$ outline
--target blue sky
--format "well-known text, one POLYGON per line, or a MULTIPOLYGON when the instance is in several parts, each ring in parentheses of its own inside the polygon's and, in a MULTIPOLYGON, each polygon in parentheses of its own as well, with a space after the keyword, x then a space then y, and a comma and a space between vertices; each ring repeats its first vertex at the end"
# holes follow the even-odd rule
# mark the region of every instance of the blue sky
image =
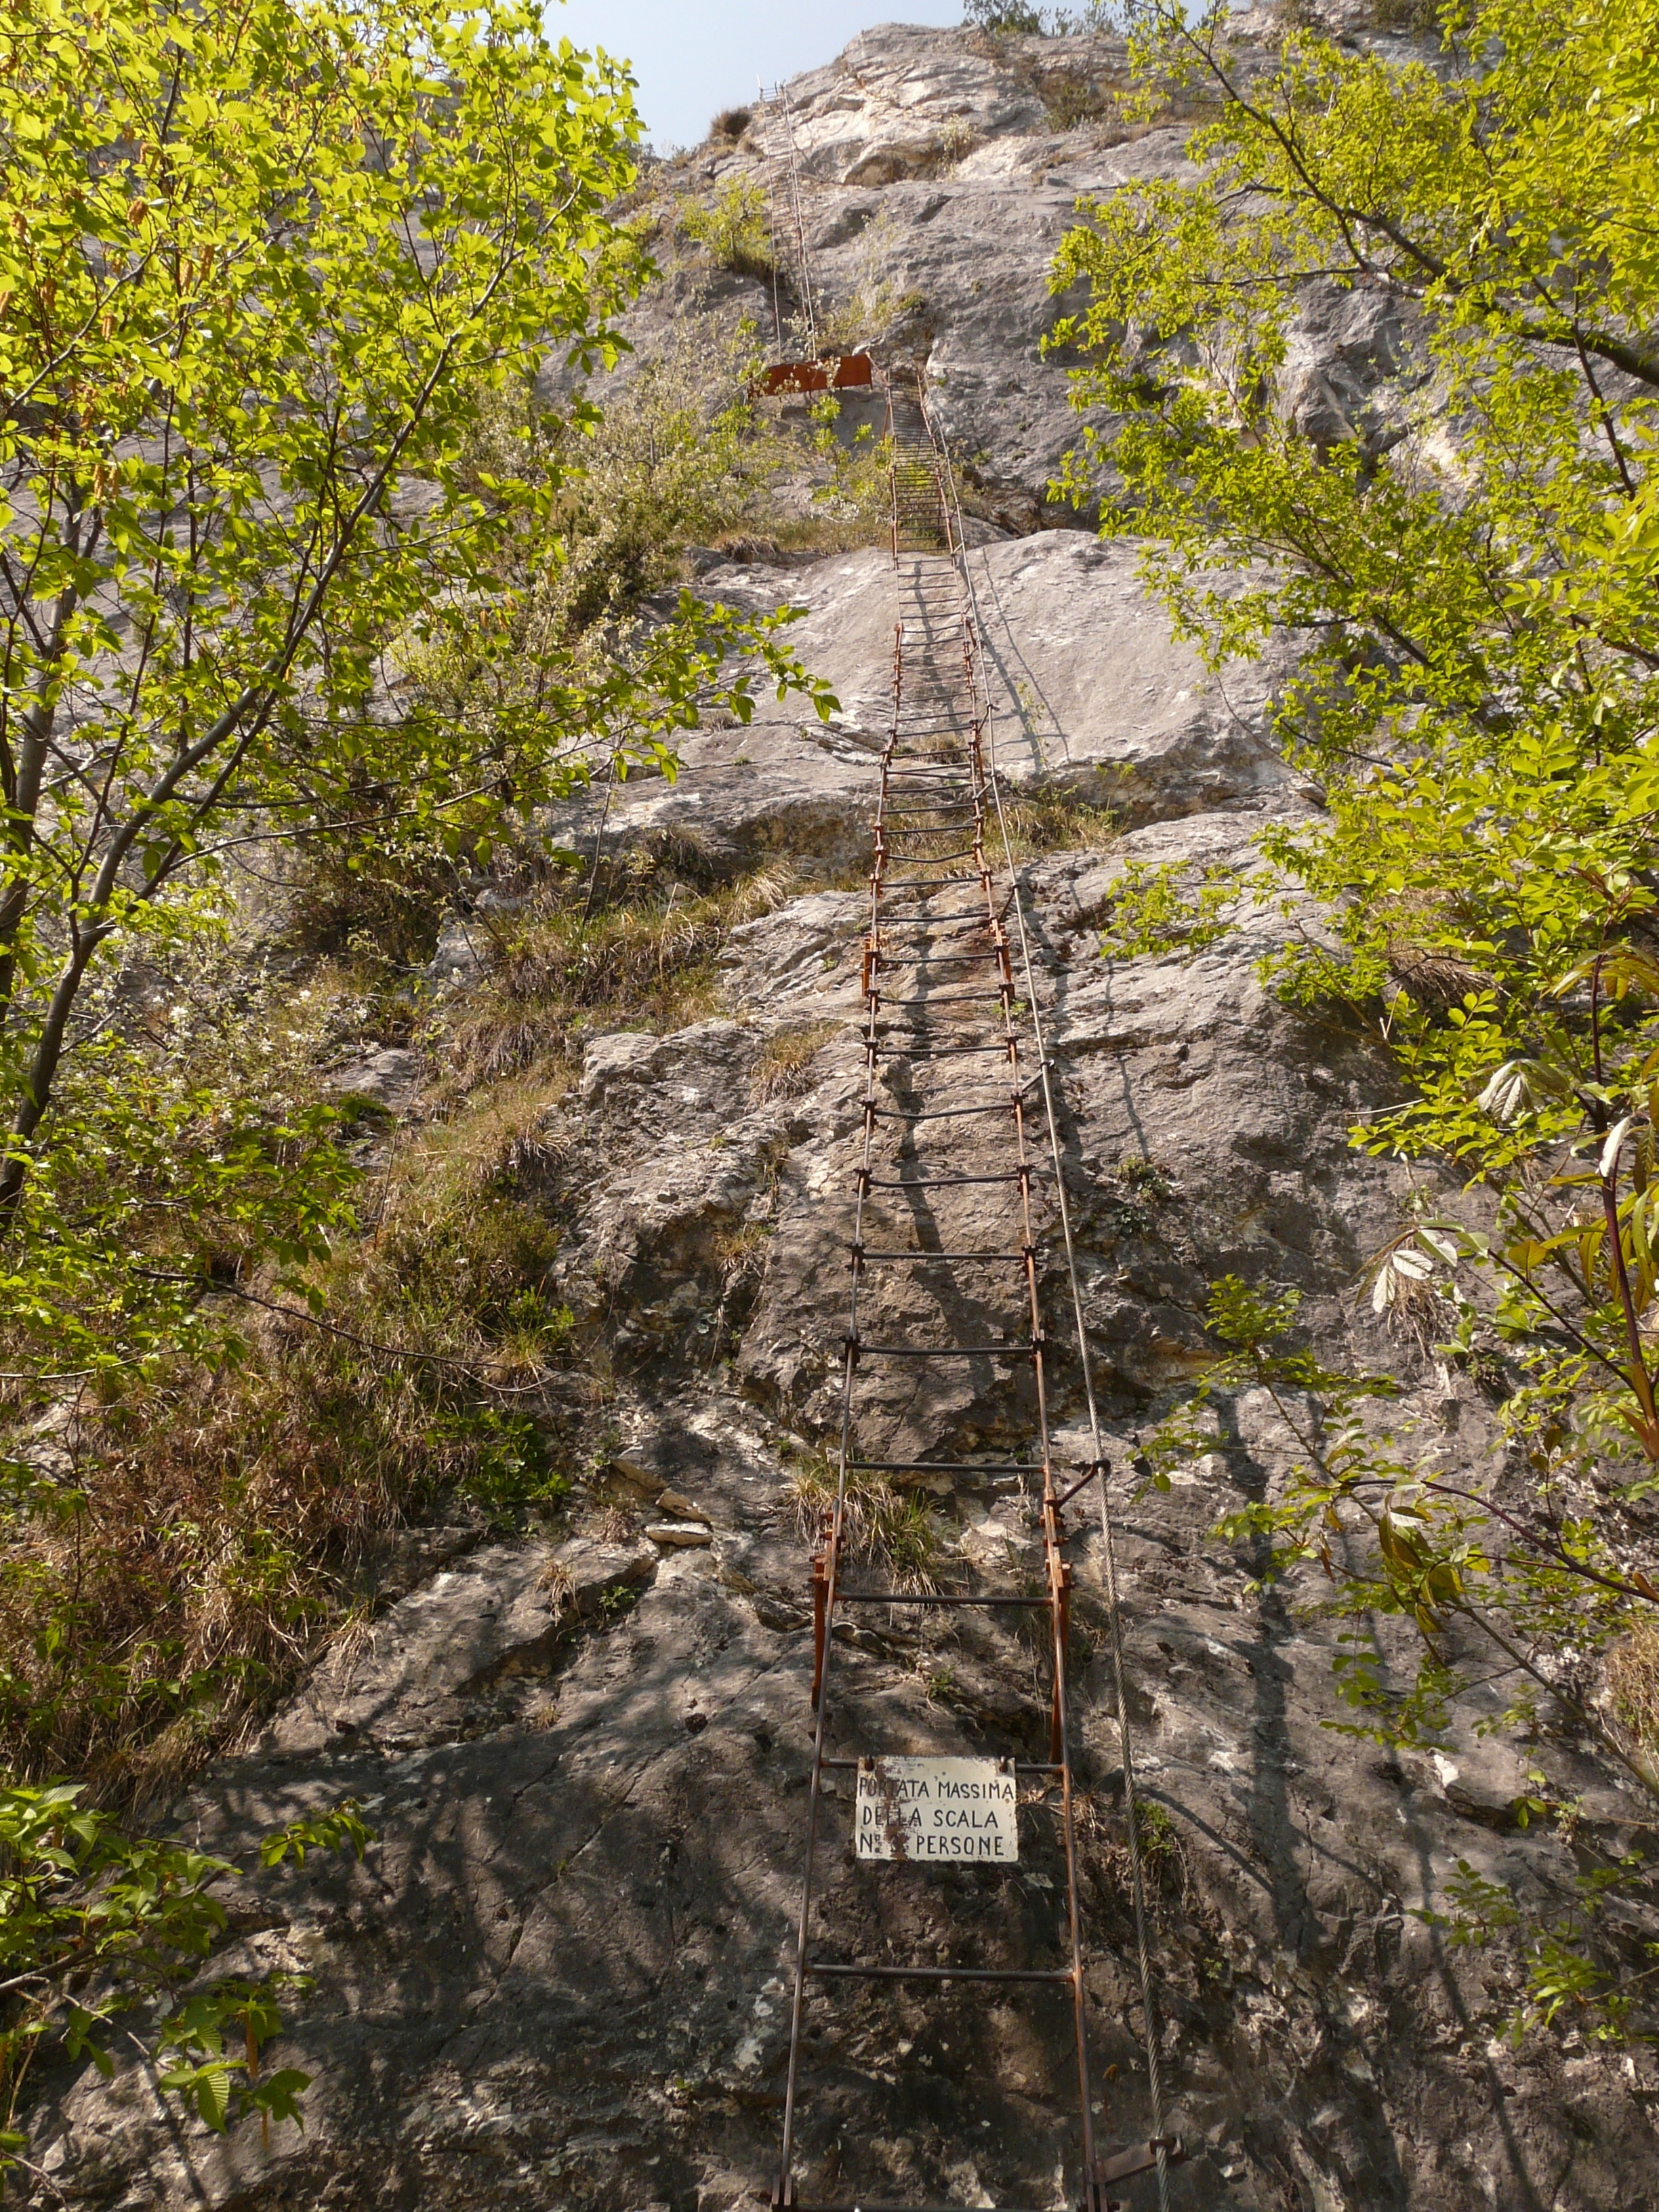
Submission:
POLYGON ((647 134, 657 148, 699 143, 716 112, 754 100, 757 76, 769 83, 831 60, 859 30, 889 20, 944 26, 961 21, 962 0, 816 0, 811 7, 793 0, 702 0, 702 5, 677 4, 677 0, 566 0, 547 9, 549 30, 588 49, 597 46, 630 61, 640 88, 636 96, 647 134))

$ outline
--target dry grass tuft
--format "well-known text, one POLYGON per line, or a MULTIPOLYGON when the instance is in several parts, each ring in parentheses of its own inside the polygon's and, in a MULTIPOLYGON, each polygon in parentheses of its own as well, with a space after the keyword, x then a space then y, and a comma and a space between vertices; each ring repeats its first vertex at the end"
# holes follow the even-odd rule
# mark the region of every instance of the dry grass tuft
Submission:
POLYGON ((550 1559, 543 1569, 538 1585, 550 1597, 550 1611, 556 1624, 562 1620, 574 1605, 574 1581, 568 1567, 556 1559, 550 1559))
MULTIPOLYGON (((844 1540, 850 1557, 884 1565, 897 1589, 921 1594, 933 1591, 943 1547, 935 1518, 921 1497, 901 1493, 881 1475, 858 1471, 848 1476, 843 1510, 844 1540)), ((802 1535, 815 1539, 836 1504, 836 1474, 824 1461, 799 1462, 790 1475, 787 1490, 802 1535)))
POLYGON ((1004 800, 1004 811, 1013 858, 1019 861, 1060 851, 1109 849, 1115 842, 1121 825, 1114 810, 1058 785, 1048 784, 1004 800))
POLYGON ((767 1041, 750 1076, 750 1089, 757 1103, 800 1097, 812 1087, 811 1068, 823 1048, 844 1025, 825 1019, 780 1029, 767 1041))
POLYGON ((590 1030, 632 1022, 662 1030, 680 1027, 712 1012, 717 1002, 717 958, 732 929, 772 909, 793 895, 797 879, 787 865, 770 862, 724 884, 706 884, 707 858, 683 837, 600 864, 599 875, 605 898, 586 911, 586 884, 560 884, 546 890, 498 933, 491 962, 449 1029, 446 1047, 457 1086, 465 1091, 534 1070, 546 1077, 561 1064, 579 1060, 580 1039, 590 1030))
POLYGON ((1605 1682, 1614 1712, 1656 1765, 1659 1765, 1659 1628, 1644 1622, 1632 1629, 1610 1649, 1604 1663, 1605 1682))

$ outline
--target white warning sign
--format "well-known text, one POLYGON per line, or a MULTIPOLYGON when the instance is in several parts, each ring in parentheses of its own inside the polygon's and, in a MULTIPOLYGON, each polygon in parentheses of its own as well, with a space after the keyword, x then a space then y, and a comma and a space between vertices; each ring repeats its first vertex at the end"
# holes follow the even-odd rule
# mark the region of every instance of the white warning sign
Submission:
POLYGON ((1017 1788, 1012 1761, 962 1758, 890 1756, 860 1759, 854 1816, 855 1857, 860 1860, 898 1860, 911 1863, 1009 1863, 1018 1861, 1017 1788))

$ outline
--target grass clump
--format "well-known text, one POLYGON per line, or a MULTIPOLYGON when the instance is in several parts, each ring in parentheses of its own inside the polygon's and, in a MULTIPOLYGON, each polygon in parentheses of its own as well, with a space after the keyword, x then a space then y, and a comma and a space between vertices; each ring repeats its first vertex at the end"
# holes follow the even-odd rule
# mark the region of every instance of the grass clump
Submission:
POLYGON ((1052 72, 1043 78, 1042 87, 1047 122, 1054 131, 1064 133, 1117 113, 1117 103, 1109 93, 1083 71, 1067 70, 1052 72))
POLYGON ((830 1020, 789 1025, 772 1034, 758 1056, 750 1078, 750 1092, 757 1103, 799 1096, 812 1087, 811 1069, 822 1048, 844 1025, 830 1020))
POLYGON ((568 880, 543 888, 520 911, 496 927, 486 969, 447 1032, 444 1045, 453 1080, 463 1091, 529 1071, 574 1065, 584 1036, 597 1027, 678 1028, 712 1012, 717 1002, 718 958, 732 929, 781 904, 793 891, 793 872, 781 864, 764 865, 726 884, 701 883, 708 864, 684 840, 666 840, 631 854, 601 856, 596 874, 610 896, 588 910, 586 885, 568 880))
POLYGON ((1639 1761, 1655 1775, 1659 1775, 1659 1628, 1640 1622, 1610 1649, 1604 1664, 1605 1686, 1614 1716, 1634 1740, 1639 1761))
MULTIPOLYGON (((921 1496, 901 1492, 881 1475, 857 1469, 848 1474, 843 1504, 844 1545, 849 1558, 884 1567, 896 1589, 919 1594, 934 1590, 943 1549, 936 1519, 921 1496)), ((815 1538, 836 1505, 836 1474, 825 1461, 811 1460, 797 1462, 787 1486, 802 1534, 815 1538)))
POLYGON ((1004 799, 1002 807, 1013 859, 1018 861, 1061 851, 1107 849, 1115 842, 1121 822, 1114 810, 1059 784, 1045 783, 1004 799))

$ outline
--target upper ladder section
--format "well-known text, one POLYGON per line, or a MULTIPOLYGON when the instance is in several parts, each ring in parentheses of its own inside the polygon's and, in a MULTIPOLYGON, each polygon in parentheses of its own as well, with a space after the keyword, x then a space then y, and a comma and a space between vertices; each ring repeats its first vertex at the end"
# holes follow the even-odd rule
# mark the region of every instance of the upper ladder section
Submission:
POLYGON ((816 358, 819 349, 818 301, 808 248, 803 188, 794 120, 786 87, 775 84, 769 92, 762 85, 757 124, 764 161, 773 271, 773 302, 775 349, 780 359, 791 351, 809 361, 816 358), (793 311, 786 317, 783 294, 785 273, 796 298, 793 311))

